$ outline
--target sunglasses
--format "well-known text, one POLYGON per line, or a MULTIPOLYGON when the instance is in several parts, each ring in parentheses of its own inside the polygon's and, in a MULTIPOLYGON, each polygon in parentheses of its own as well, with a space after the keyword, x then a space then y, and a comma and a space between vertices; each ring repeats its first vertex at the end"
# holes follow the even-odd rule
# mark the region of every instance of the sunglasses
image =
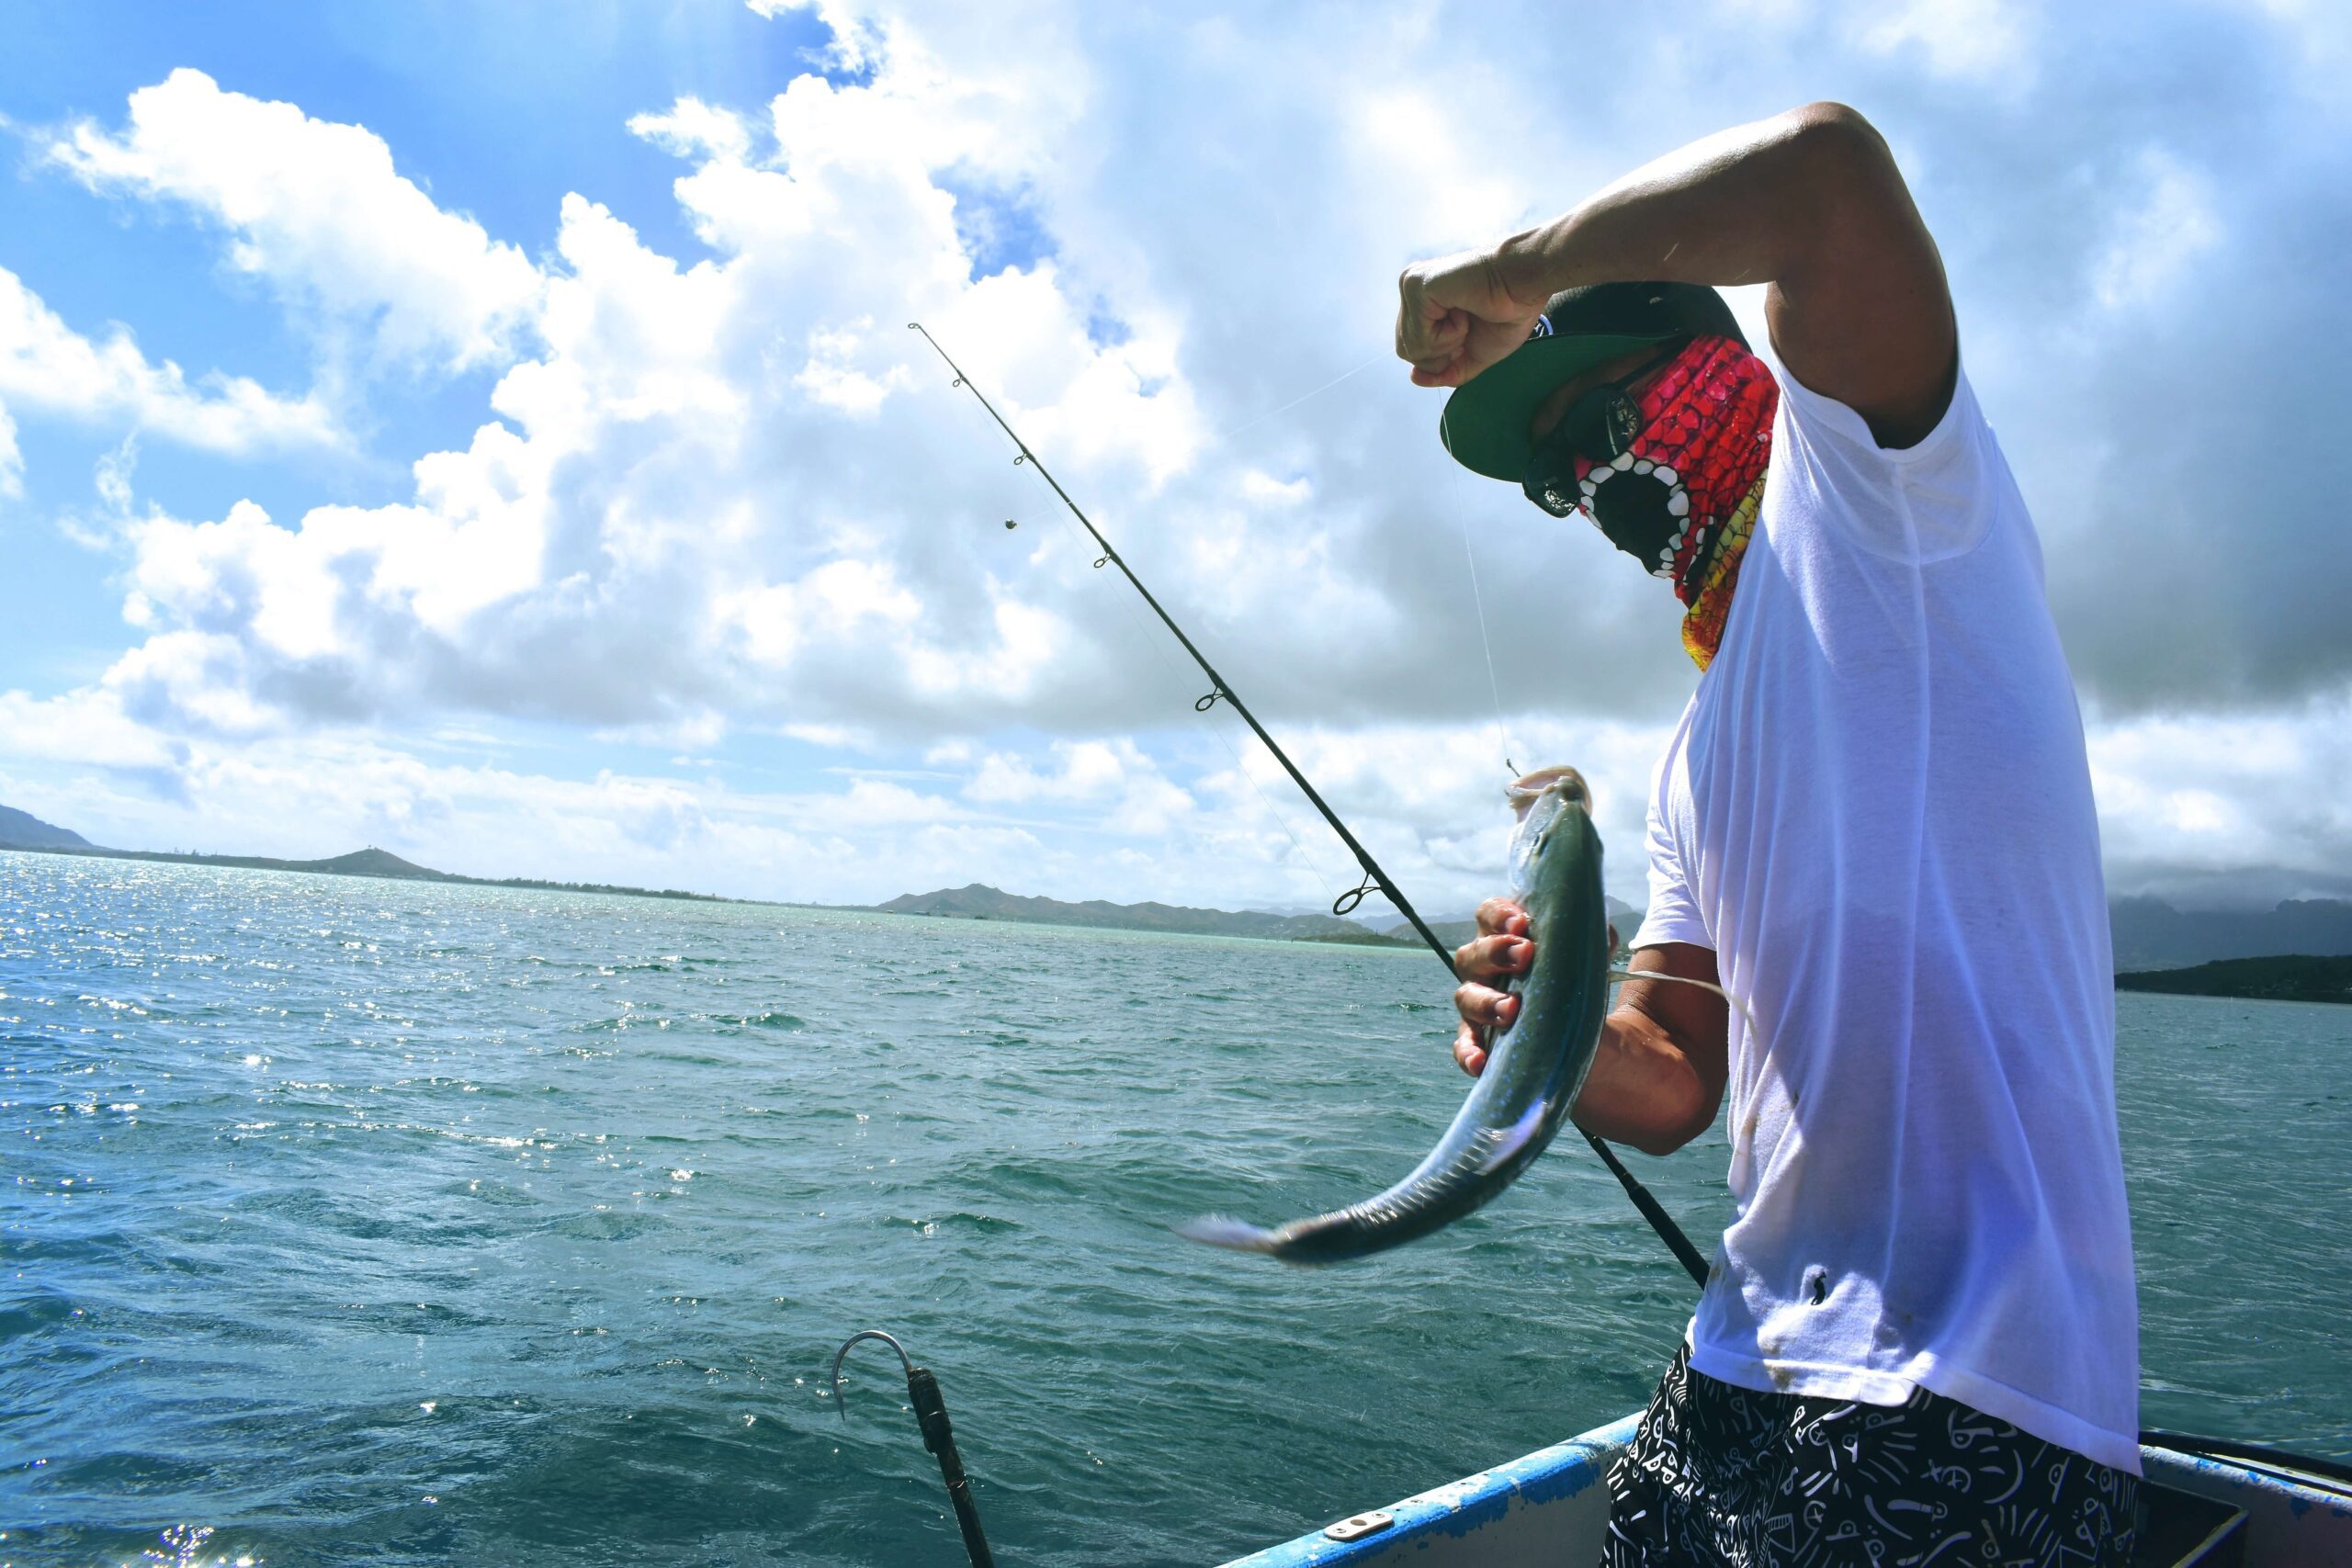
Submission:
POLYGON ((1638 406, 1627 389, 1678 356, 1688 344, 1675 343, 1622 378, 1593 387, 1579 396, 1554 427, 1536 444, 1521 480, 1526 497, 1553 516, 1566 518, 1575 514, 1584 504, 1575 462, 1580 457, 1592 465, 1606 464, 1629 449, 1645 423, 1638 406))

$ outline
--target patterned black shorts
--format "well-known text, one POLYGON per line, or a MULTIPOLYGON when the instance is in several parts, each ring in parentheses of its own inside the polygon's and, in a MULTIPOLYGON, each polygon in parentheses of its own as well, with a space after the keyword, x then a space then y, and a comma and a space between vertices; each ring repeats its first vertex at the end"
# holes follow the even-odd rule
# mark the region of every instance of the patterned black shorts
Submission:
POLYGON ((1696 1564, 1761 1568, 2125 1568, 2132 1557, 2138 1479, 1923 1389, 1900 1407, 1750 1391, 1691 1371, 1685 1346, 1662 1379, 1634 1440, 1607 1473, 1611 1500, 1602 1568, 1656 1568, 1696 1564))

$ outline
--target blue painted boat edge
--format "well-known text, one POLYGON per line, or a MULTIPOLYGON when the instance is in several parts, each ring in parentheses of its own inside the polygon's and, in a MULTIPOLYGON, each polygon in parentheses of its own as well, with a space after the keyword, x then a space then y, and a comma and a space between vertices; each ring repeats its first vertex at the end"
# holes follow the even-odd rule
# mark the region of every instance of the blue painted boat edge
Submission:
MULTIPOLYGON (((2281 1511, 2299 1531, 2316 1540, 2322 1529, 2340 1546, 2352 1546, 2352 1500, 2328 1478, 2317 1475, 2307 1480, 2274 1472, 2239 1458, 2212 1456, 2184 1449, 2143 1444, 2143 1472, 2164 1483, 2245 1507, 2251 1517, 2281 1511)), ((2293 1463, 2292 1456, 2281 1454, 2278 1462, 2293 1463)))
POLYGON ((1579 1436, 1403 1500, 1387 1507, 1396 1523, 1373 1536, 1352 1542, 1335 1542, 1317 1531, 1231 1562, 1225 1568, 1338 1568, 1372 1562, 1408 1541, 1438 1536, 1463 1537, 1499 1519, 1516 1505, 1535 1506, 1577 1495, 1602 1480, 1606 1464, 1634 1436, 1641 1418, 1638 1412, 1579 1436))
MULTIPOLYGON (((1641 1418, 1638 1412, 1565 1441, 1390 1505, 1393 1525, 1357 1542, 1335 1542, 1318 1530, 1226 1563, 1225 1568, 1367 1568, 1394 1553, 1439 1538, 1463 1539, 1503 1519, 1515 1506, 1533 1506, 1574 1497, 1602 1480, 1607 1463, 1633 1438, 1641 1418)), ((2282 1529, 2304 1546, 2352 1543, 2352 1509, 2338 1482, 2271 1473, 2245 1457, 2203 1455, 2188 1445, 2207 1440, 2172 1434, 2148 1434, 2171 1439, 2164 1445, 2143 1444, 2143 1465, 2152 1480, 2245 1506, 2259 1537, 2282 1529)), ((2293 1465, 2297 1457, 2280 1452, 2270 1462, 2293 1465)))

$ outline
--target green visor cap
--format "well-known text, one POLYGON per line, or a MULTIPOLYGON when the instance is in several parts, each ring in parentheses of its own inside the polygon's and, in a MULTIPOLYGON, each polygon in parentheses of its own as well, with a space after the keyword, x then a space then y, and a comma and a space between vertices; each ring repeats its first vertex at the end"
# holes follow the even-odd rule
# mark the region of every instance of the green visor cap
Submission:
POLYGON ((1724 336, 1747 344, 1727 306, 1713 288, 1687 284, 1629 282, 1587 286, 1553 296, 1526 343, 1453 392, 1441 416, 1440 437, 1455 460, 1481 475, 1514 483, 1521 481, 1533 451, 1528 429, 1541 403, 1563 384, 1615 357, 1679 336, 1724 336))

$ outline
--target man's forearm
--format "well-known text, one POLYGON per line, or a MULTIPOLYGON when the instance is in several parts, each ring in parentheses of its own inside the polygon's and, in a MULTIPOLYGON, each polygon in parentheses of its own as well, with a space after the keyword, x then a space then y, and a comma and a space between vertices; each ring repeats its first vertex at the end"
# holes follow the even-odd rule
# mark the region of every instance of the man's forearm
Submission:
POLYGON ((1636 279, 1728 286, 1784 280, 1822 231, 1826 201, 1834 193, 1838 162, 1854 157, 1858 139, 1876 137, 1852 111, 1819 104, 1706 137, 1635 170, 1555 220, 1498 243, 1495 257, 1501 281, 1512 298, 1533 308, 1564 288, 1636 279))
POLYGON ((1620 1007, 1606 1019, 1591 1070, 1572 1111, 1572 1120, 1588 1133, 1656 1155, 1671 1154, 1713 1123, 1721 1091, 1711 1090, 1691 1057, 1657 1021, 1630 1008, 1620 1007))

